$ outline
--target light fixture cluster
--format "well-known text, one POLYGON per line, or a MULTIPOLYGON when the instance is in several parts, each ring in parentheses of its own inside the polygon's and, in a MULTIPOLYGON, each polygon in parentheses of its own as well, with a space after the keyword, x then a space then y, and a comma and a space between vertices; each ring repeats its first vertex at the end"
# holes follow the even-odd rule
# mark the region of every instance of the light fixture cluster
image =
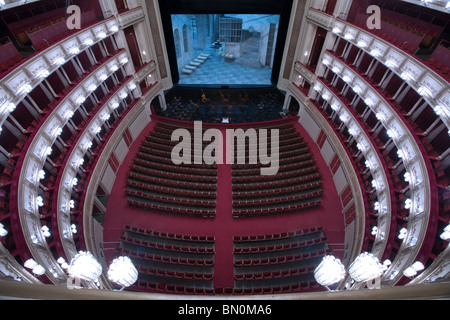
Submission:
POLYGON ((42 265, 38 264, 35 260, 31 258, 24 262, 24 267, 31 270, 35 276, 40 276, 44 274, 45 274, 45 269, 42 265))
MULTIPOLYGON (((64 269, 69 277, 78 279, 84 281, 95 283, 98 288, 99 284, 99 281, 103 271, 103 267, 91 253, 87 251, 79 251, 72 260, 68 264, 62 256, 56 260, 63 270, 64 269)), ((134 284, 138 278, 138 272, 131 260, 131 259, 125 256, 121 256, 114 259, 107 270, 107 276, 108 280, 122 287, 121 290, 134 284)), ((45 270, 42 266, 37 269, 41 275, 45 273, 45 270)), ((36 268, 36 264, 28 262, 28 267, 32 267, 36 268)))
POLYGON ((423 5, 427 7, 430 4, 439 7, 443 9, 450 10, 450 1, 440 0, 420 0, 420 1, 423 5))
POLYGON ((391 261, 387 259, 381 264, 378 258, 368 252, 363 252, 357 256, 355 260, 350 264, 347 270, 340 260, 330 255, 325 256, 314 271, 314 277, 317 282, 329 290, 330 286, 337 284, 344 280, 347 274, 351 277, 351 282, 346 285, 346 289, 352 289, 350 286, 351 283, 366 283, 375 279, 379 279, 391 264, 391 261))

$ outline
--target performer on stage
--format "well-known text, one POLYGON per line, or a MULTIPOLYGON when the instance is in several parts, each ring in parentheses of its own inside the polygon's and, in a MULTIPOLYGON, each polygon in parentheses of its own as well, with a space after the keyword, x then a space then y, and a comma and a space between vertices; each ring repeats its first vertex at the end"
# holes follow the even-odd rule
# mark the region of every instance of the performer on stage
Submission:
POLYGON ((202 103, 204 103, 208 100, 207 99, 205 94, 202 89, 202 94, 201 99, 202 103))

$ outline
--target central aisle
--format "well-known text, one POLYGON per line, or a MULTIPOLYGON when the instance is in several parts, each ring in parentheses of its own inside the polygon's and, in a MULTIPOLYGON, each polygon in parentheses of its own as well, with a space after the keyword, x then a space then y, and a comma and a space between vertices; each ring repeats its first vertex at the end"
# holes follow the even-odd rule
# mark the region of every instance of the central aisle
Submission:
MULTIPOLYGON (((233 287, 234 283, 233 278, 233 244, 231 240, 233 235, 232 224, 233 224, 232 209, 231 171, 231 164, 218 164, 217 196, 217 200, 215 224, 216 225, 215 232, 215 266, 214 287, 233 287)), ((226 140, 223 146, 223 155, 225 152, 226 140)), ((222 137, 226 137, 224 130, 222 130, 222 137)))

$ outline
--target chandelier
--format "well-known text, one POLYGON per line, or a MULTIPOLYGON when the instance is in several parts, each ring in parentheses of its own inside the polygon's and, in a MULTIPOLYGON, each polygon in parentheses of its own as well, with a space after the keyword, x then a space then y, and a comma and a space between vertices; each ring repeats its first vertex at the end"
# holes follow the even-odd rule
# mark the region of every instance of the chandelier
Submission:
POLYGON ((102 272, 102 267, 94 257, 91 253, 87 252, 80 251, 72 260, 68 268, 69 275, 75 278, 93 282, 97 282, 102 272))
POLYGON ((330 286, 343 280, 346 274, 345 268, 344 267, 340 260, 330 255, 326 255, 323 259, 314 272, 314 276, 316 280, 319 284, 328 288, 330 286))
POLYGON ((350 266, 348 271, 351 277, 357 282, 366 282, 378 278, 383 274, 384 270, 383 266, 376 257, 372 254, 367 252, 363 252, 358 256, 350 266))
POLYGON ((109 280, 122 286, 122 291, 124 287, 129 287, 137 281, 138 276, 138 272, 129 258, 125 256, 121 256, 113 260, 109 268, 107 275, 109 280))
POLYGON ((33 274, 37 276, 40 276, 45 274, 45 268, 39 264, 34 260, 30 258, 24 264, 25 267, 32 270, 33 274))
MULTIPOLYGON (((379 287, 379 281, 381 277, 391 263, 391 260, 385 260, 382 265, 373 254, 367 252, 363 252, 352 262, 348 268, 348 273, 355 283, 366 283, 369 289, 376 287, 379 287), (375 280, 375 286, 370 282, 375 280)), ((346 275, 346 271, 344 266, 340 260, 330 255, 326 255, 314 271, 314 277, 317 282, 331 291, 328 287, 342 281, 346 275)))
MULTIPOLYGON (((73 279, 78 281, 80 280, 89 281, 96 284, 98 287, 99 283, 99 279, 102 274, 103 269, 101 265, 93 255, 89 252, 80 251, 71 261, 68 265, 63 258, 59 258, 58 261, 63 269, 67 270, 68 275, 72 278, 67 279, 73 281, 73 279)), ((107 274, 108 280, 117 284, 122 287, 120 290, 130 286, 136 282, 138 277, 138 272, 129 258, 124 256, 122 256, 113 260, 108 270, 107 274)))

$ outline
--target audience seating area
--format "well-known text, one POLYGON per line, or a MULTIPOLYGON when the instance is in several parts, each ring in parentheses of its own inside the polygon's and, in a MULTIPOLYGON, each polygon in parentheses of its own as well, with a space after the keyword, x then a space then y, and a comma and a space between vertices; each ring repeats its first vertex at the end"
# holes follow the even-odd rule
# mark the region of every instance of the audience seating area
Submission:
POLYGON ((253 293, 258 290, 264 293, 284 293, 297 292, 308 289, 308 291, 323 290, 317 283, 314 278, 313 272, 324 256, 331 253, 321 227, 315 227, 281 233, 253 236, 235 236, 233 240, 234 272, 234 289, 241 289, 245 293, 253 293))
MULTIPOLYGON (((51 26, 51 25, 64 20, 66 16, 66 8, 64 5, 63 1, 57 1, 54 8, 50 10, 44 10, 42 13, 25 18, 12 22, 8 23, 8 28, 20 45, 24 46, 30 42, 28 35, 29 34, 46 27, 51 26)), ((12 15, 9 19, 18 19, 12 15)))
POLYGON ((446 79, 450 82, 450 42, 442 40, 439 44, 428 59, 425 62, 428 66, 441 76, 446 79))
POLYGON ((79 32, 80 30, 93 24, 99 21, 104 16, 98 16, 98 11, 93 8, 99 4, 94 3, 89 5, 85 3, 81 5, 80 28, 68 29, 68 20, 70 16, 67 12, 67 7, 66 2, 62 0, 58 0, 50 4, 45 2, 40 6, 26 10, 18 14, 11 12, 7 12, 2 15, 2 19, 5 24, 4 27, 10 37, 9 43, 2 43, 0 47, 2 54, 0 58, 0 75, 8 72, 37 52, 47 48, 73 33, 79 32))
MULTIPOLYGON (((175 165, 171 158, 172 149, 178 142, 171 142, 171 133, 178 127, 162 122, 157 122, 154 129, 143 141, 128 175, 127 192, 129 205, 155 211, 199 217, 214 217, 216 209, 217 171, 217 165, 189 165, 185 164, 175 165)), ((195 150, 192 144, 192 159, 195 150)))
POLYGON ((14 66, 24 59, 15 46, 9 39, 8 37, 1 42, 0 48, 0 52, 2 53, 0 57, 0 74, 4 73, 11 69, 14 66))
MULTIPOLYGON (((174 120, 154 115, 151 119, 154 123, 149 133, 145 133, 128 173, 126 183, 127 202, 131 206, 149 210, 149 216, 154 215, 155 219, 171 219, 170 214, 181 215, 186 221, 186 227, 204 234, 208 234, 202 223, 207 224, 225 220, 246 223, 244 217, 255 219, 269 219, 272 215, 293 213, 320 205, 322 201, 322 176, 306 142, 300 135, 296 127, 297 117, 283 120, 255 124, 255 129, 279 129, 280 142, 279 173, 274 176, 261 176, 260 171, 261 165, 248 163, 248 153, 246 164, 188 164, 174 165, 171 158, 171 150, 177 141, 171 142, 172 131, 179 128, 187 129, 193 137, 193 123, 174 120), (229 204, 220 203, 231 210, 220 210, 215 206, 220 199, 231 199, 229 204), (191 220, 199 227, 188 226, 191 220), (227 189, 230 195, 222 196, 227 189), (215 221, 203 219, 215 217, 215 221), (196 217, 204 218, 194 222, 196 217)), ((118 244, 116 254, 130 256, 139 273, 138 281, 126 290, 158 293, 208 295, 245 295, 305 292, 323 290, 314 279, 313 272, 324 256, 331 253, 322 227, 301 227, 295 231, 254 235, 242 235, 227 229, 227 235, 213 237, 154 231, 151 222, 144 227, 126 225, 118 244), (221 246, 229 246, 230 251, 224 252, 221 246)), ((223 132, 227 129, 241 126, 222 124, 213 127, 218 128, 223 132)), ((206 131, 210 126, 205 125, 201 130, 206 131)), ((271 143, 267 147, 270 153, 271 143)))
MULTIPOLYGON (((348 20, 357 26, 370 32, 406 52, 413 55, 444 78, 450 79, 449 44, 445 34, 445 29, 448 22, 444 14, 419 9, 406 3, 392 3, 388 1, 380 0, 372 0, 369 4, 381 7, 381 29, 367 29, 367 20, 369 15, 363 10, 355 6, 357 12, 350 16, 348 20)), ((357 6, 356 1, 353 5, 357 6)))
MULTIPOLYGON (((153 211, 199 217, 216 217, 217 184, 219 178, 217 165, 198 164, 185 164, 175 165, 171 158, 172 148, 180 142, 171 140, 172 131, 178 128, 188 129, 194 136, 192 127, 172 124, 159 117, 154 128, 144 139, 129 170, 126 191, 129 205, 153 211)), ((245 164, 238 164, 237 158, 232 165, 232 197, 233 217, 237 218, 292 213, 321 205, 322 187, 321 174, 307 144, 295 129, 294 124, 290 123, 265 125, 258 129, 266 129, 270 133, 272 129, 279 130, 279 167, 276 175, 261 175, 260 169, 267 165, 259 164, 249 164, 248 155, 251 149, 248 145, 245 164)), ((192 140, 192 160, 195 151, 192 140)), ((239 148, 235 142, 235 151, 239 148)), ((267 148, 270 153, 270 142, 267 148)), ((203 147, 209 144, 205 141, 203 147)))
POLYGON ((139 271, 138 280, 129 290, 153 292, 194 293, 200 293, 213 291, 215 243, 214 237, 186 235, 162 232, 126 225, 117 250, 119 254, 128 256, 139 271))
MULTIPOLYGON (((370 29, 371 32, 391 43, 413 54, 420 47, 430 47, 436 39, 440 36, 443 31, 445 26, 440 23, 438 19, 434 19, 423 17, 415 17, 402 13, 406 8, 397 8, 385 1, 370 1, 381 8, 381 28, 370 29)), ((361 8, 352 20, 352 22, 362 28, 367 29, 367 20, 369 15, 361 8)))
POLYGON ((221 123, 223 118, 229 118, 229 123, 249 123, 261 121, 274 120, 282 118, 280 115, 284 101, 284 96, 276 89, 271 88, 225 89, 195 89, 189 88, 177 87, 170 90, 166 95, 167 109, 163 110, 156 108, 158 115, 174 119, 189 121, 200 121, 208 123, 221 123))
MULTIPOLYGON (((279 166, 277 175, 261 175, 260 169, 268 166, 260 164, 249 164, 248 158, 251 147, 247 145, 246 164, 237 164, 237 152, 235 152, 235 159, 232 169, 233 211, 233 216, 237 218, 290 213, 320 205, 322 192, 321 175, 306 142, 300 137, 293 124, 289 123, 280 126, 266 127, 268 134, 274 129, 279 130, 279 166)), ((270 143, 267 147, 270 153, 270 143)), ((235 144, 235 150, 239 147, 235 144)))
POLYGON ((215 287, 213 281, 220 271, 214 262, 215 248, 215 237, 199 236, 162 232, 129 225, 125 225, 116 253, 129 257, 138 270, 138 281, 126 290, 135 291, 176 294, 217 295, 245 295, 321 291, 325 290, 314 279, 313 272, 324 256, 331 253, 322 227, 305 228, 293 231, 273 234, 234 236, 231 240, 233 244, 233 260, 234 286, 225 288, 215 287))
MULTIPOLYGON (((32 29, 26 30, 26 38, 32 45, 36 51, 44 49, 48 47, 52 44, 78 30, 68 29, 67 26, 67 17, 63 16, 54 20, 38 26, 34 26, 32 29)), ((94 11, 90 11, 82 13, 80 18, 81 22, 81 28, 88 26, 98 21, 94 11)))

